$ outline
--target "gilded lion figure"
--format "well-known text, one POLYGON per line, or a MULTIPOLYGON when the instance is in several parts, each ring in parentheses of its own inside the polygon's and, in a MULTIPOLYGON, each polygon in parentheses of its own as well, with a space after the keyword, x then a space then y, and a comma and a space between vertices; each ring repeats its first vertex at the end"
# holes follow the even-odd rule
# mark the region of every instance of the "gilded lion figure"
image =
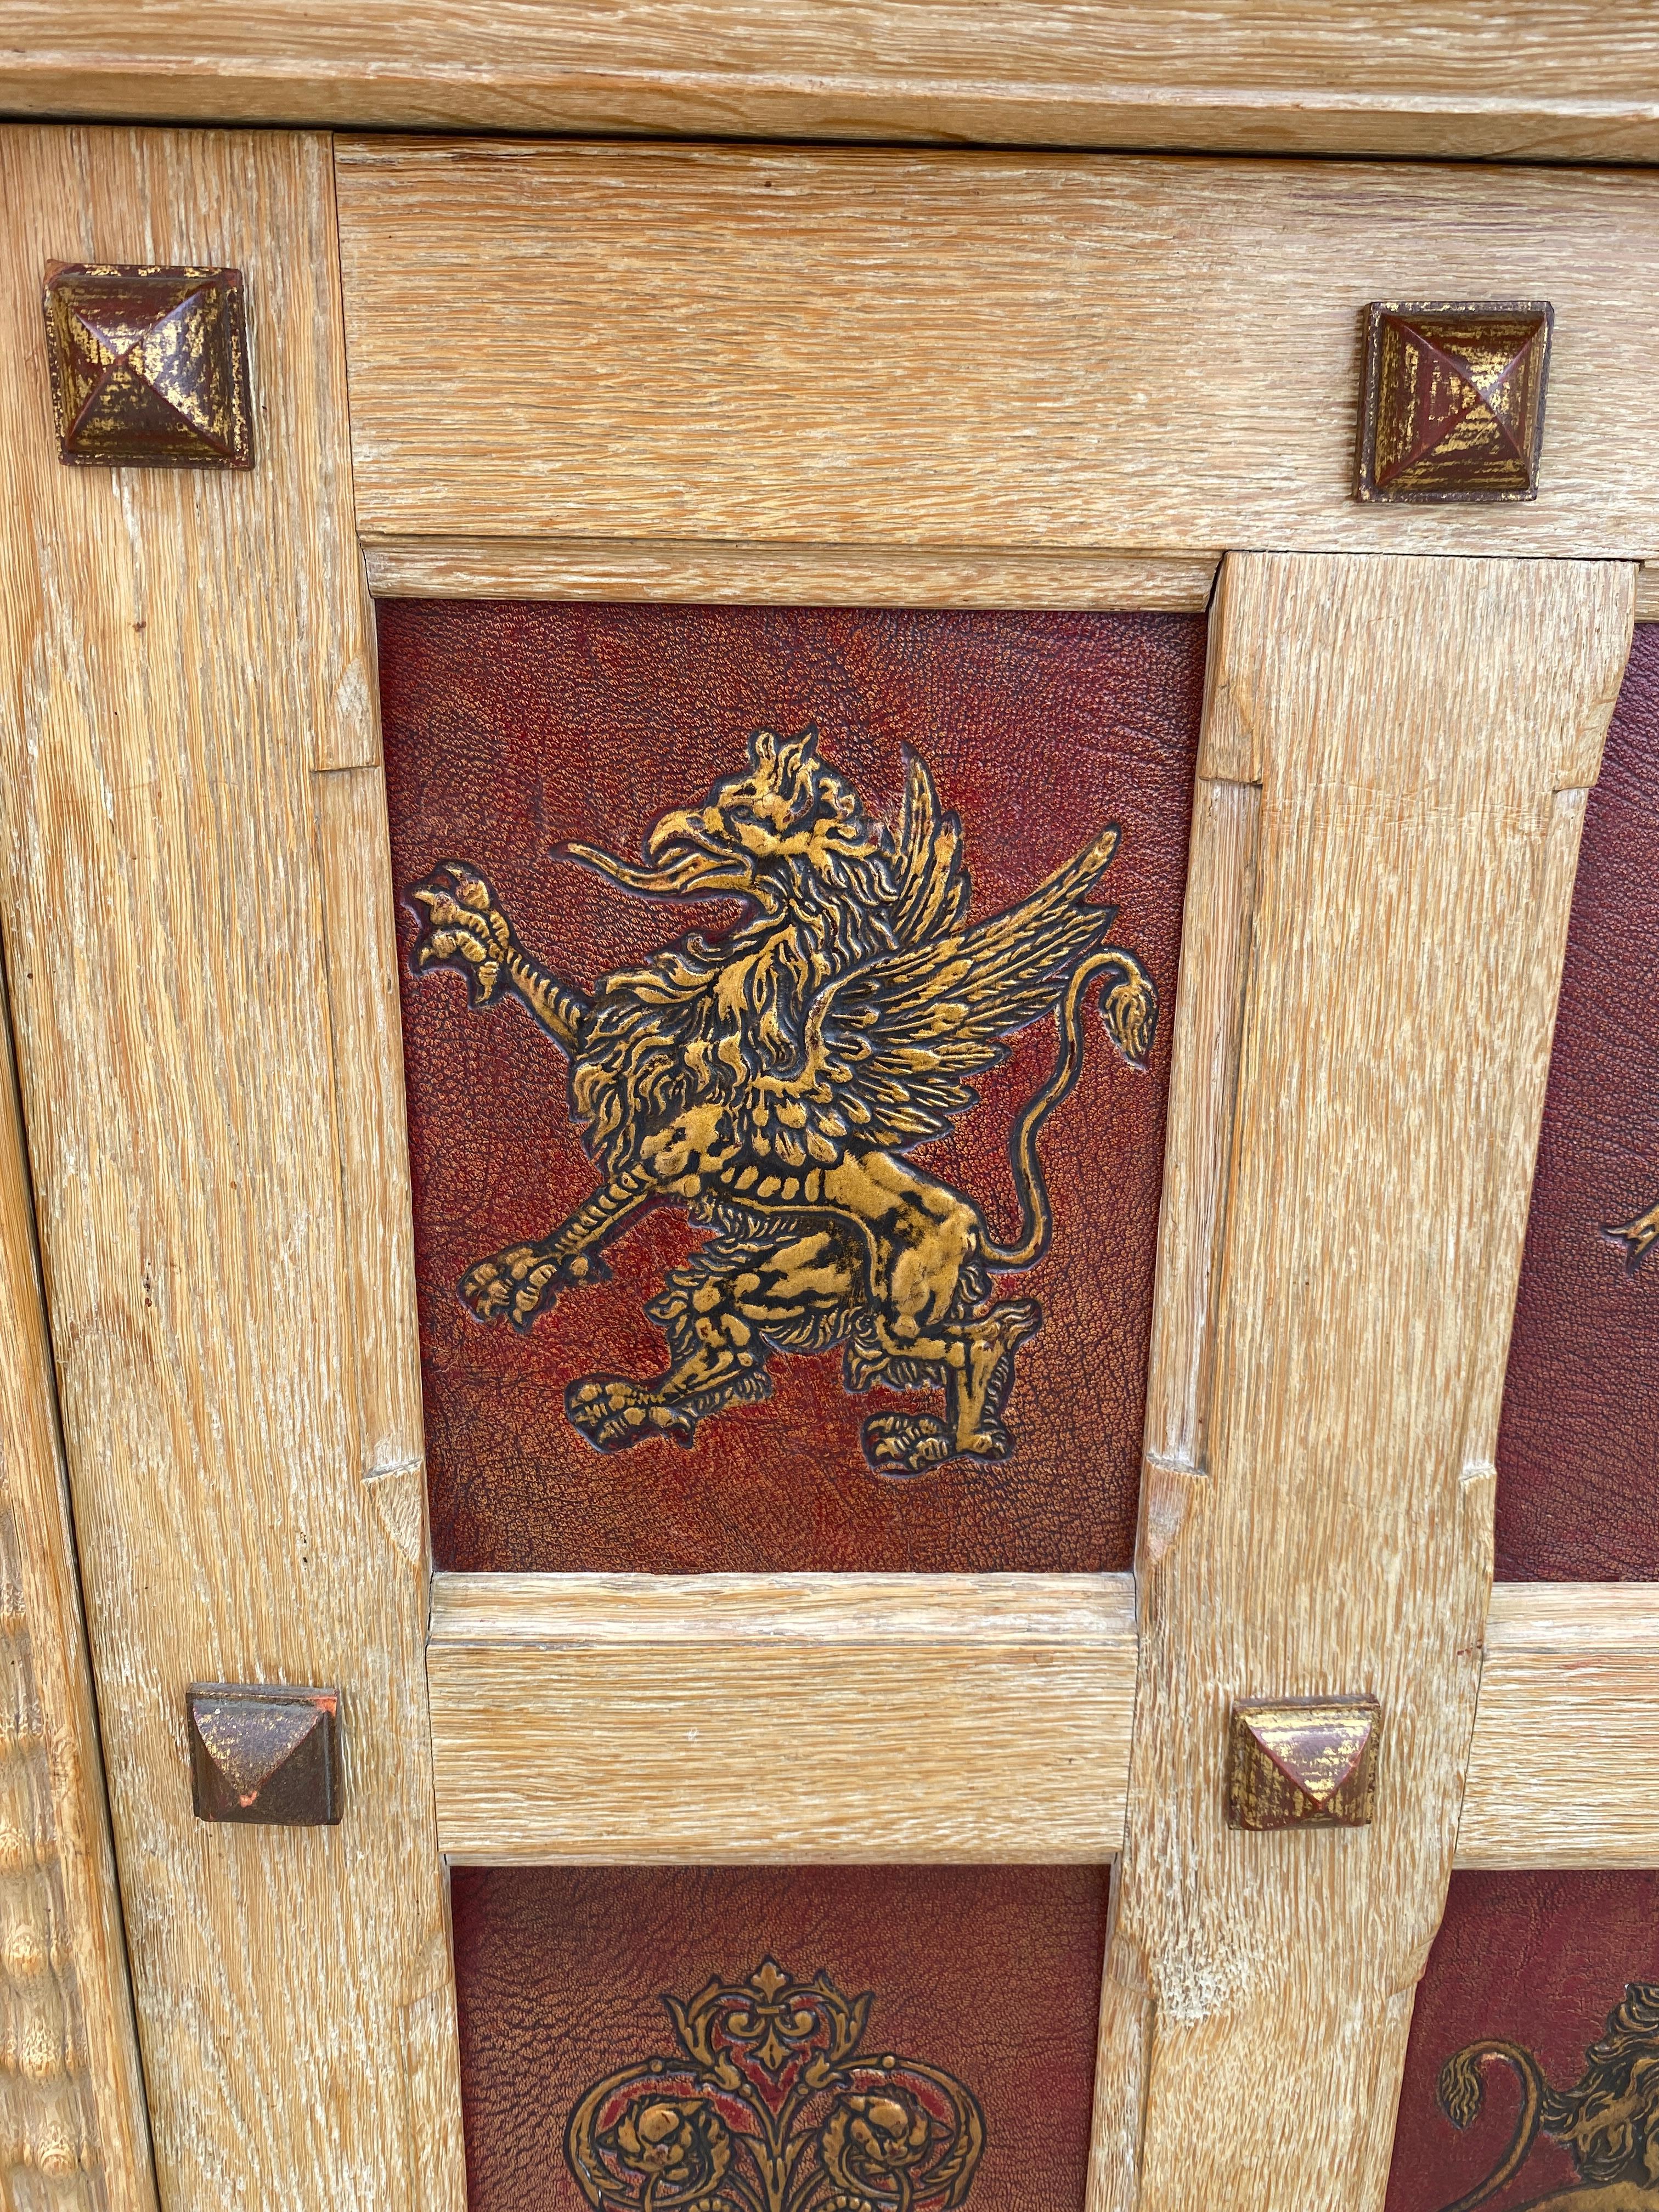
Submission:
POLYGON ((1583 2074, 1571 2089, 1552 2089, 1532 2051, 1498 2038, 1472 2044, 1447 2059, 1439 2076, 1438 2101, 1455 2127, 1467 2128, 1482 2109, 1485 2066, 1493 2060, 1507 2065, 1521 2082, 1522 2106, 1507 2149, 1486 2179, 1444 2211, 1469 2212, 1497 2194, 1521 2172, 1540 2135, 1569 2147, 1579 2177, 1576 2185, 1528 2199, 1522 2212, 1659 2212, 1659 1984, 1632 1983, 1607 2018, 1602 2035, 1587 2050, 1583 2074))
POLYGON ((583 994, 523 946, 484 876, 466 860, 447 860, 407 895, 423 923, 410 958, 416 971, 459 970, 478 1009, 515 999, 568 1058, 568 1110, 602 1178, 594 1194, 546 1237, 483 1258, 463 1276, 459 1293, 478 1319, 526 1328, 561 1295, 605 1279, 604 1249, 648 1206, 680 1203, 711 1235, 647 1309, 669 1343, 668 1370, 655 1379, 593 1374, 566 1390, 567 1416, 592 1446, 612 1452, 654 1437, 690 1445, 703 1419, 769 1395, 768 1358, 842 1346, 848 1388, 944 1389, 944 1417, 909 1411, 874 1413, 863 1425, 865 1455, 878 1474, 912 1477, 954 1459, 1000 1461, 1013 1448, 1002 1417, 1018 1348, 1042 1322, 1035 1300, 994 1298, 994 1278, 1030 1267, 1047 1249, 1051 1215, 1036 1144, 1043 1121, 1073 1086, 1084 1058, 1085 999, 1095 991, 1106 1035, 1130 1064, 1144 1067, 1157 1023, 1158 994, 1138 958, 1107 939, 1117 909, 1089 902, 1120 841, 1112 825, 1018 904, 971 925, 961 823, 940 806, 927 764, 912 753, 897 825, 872 818, 856 787, 824 759, 811 728, 790 738, 756 732, 741 770, 653 825, 639 864, 576 843, 557 852, 645 899, 736 901, 741 919, 718 938, 692 933, 583 994), (971 1080, 1002 1060, 1011 1036, 1046 1016, 1057 1023, 1056 1064, 1018 1119, 1010 1146, 1024 1219, 1015 1244, 997 1244, 973 1200, 904 1157, 977 1103, 971 1080))

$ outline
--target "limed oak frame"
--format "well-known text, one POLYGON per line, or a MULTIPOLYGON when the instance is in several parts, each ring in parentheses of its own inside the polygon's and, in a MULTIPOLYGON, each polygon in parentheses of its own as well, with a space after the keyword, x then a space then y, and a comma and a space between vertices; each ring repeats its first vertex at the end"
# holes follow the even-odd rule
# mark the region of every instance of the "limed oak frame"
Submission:
POLYGON ((415 11, 394 0, 258 0, 231 13, 207 0, 0 0, 0 105, 13 114, 341 127, 1194 149, 1209 152, 1620 162, 1659 157, 1659 74, 1643 0, 1532 0, 1521 8, 1444 10, 1429 19, 1408 0, 1326 0, 1318 9, 1252 0, 1144 8, 1129 0, 1008 1, 989 9, 966 0, 725 0, 714 10, 692 0, 642 0, 599 8, 581 0, 523 0, 507 15, 485 0, 431 0, 415 11))
MULTIPOLYGON (((4 534, 0 911, 161 2200, 459 2208, 463 2179, 442 1858, 1103 1858, 1119 1853, 1091 2212, 1228 2202, 1294 2210, 1378 2203, 1410 1996, 1453 1864, 1638 1864, 1659 1847, 1643 1776, 1659 1729, 1659 1618, 1644 1590, 1490 1588, 1491 1450, 1582 808, 1622 666, 1642 562, 1659 556, 1658 401, 1638 357, 1659 208, 1652 178, 1042 158, 343 142, 311 135, 40 128, 8 131, 1 427, 17 485, 4 534), (1203 605, 1221 559, 1194 838, 1135 1578, 430 1578, 426 1547, 394 956, 367 583, 386 591, 1052 605, 1203 605), (248 271, 262 465, 249 481, 62 471, 50 434, 37 288, 47 258, 232 261, 248 271), (1538 506, 1412 515, 1350 507, 1353 324, 1366 295, 1463 289, 1553 295, 1563 345, 1538 506), (191 1676, 342 1682, 351 1810, 326 1834, 198 1830, 181 1777, 181 1690, 191 1676), (1377 1828, 1352 1838, 1227 1836, 1213 1767, 1226 1696, 1315 1689, 1380 1693, 1391 1733, 1377 1828), (819 1685, 848 1649, 887 1689, 862 1728, 938 1738, 902 1808, 836 1774, 819 1685), (696 1806, 664 1777, 760 1639, 777 1693, 696 1806), (1324 2113, 1317 2171, 1255 2172, 1251 2136, 1291 2027, 1324 2113), (1402 912, 1454 921, 1448 959, 1398 972, 1363 915, 1381 854, 1402 912), (1389 1233, 1356 1271, 1321 1250, 1357 1162, 1384 1180, 1389 1233), (1182 2082, 1202 2073, 1215 2159, 1182 2170, 1182 2082), (1413 1054, 1385 1027, 1405 994, 1434 1047, 1413 1054), (1448 1220, 1478 1262, 1459 1279, 1432 1265, 1448 1220), (1605 1750, 1590 1802, 1571 1747, 1593 1726, 1605 1750), (1408 1319, 1435 1346, 1420 1370, 1391 1356, 1408 1319), (1340 947, 1343 1006, 1305 988, 1340 947), (997 362, 951 341, 995 326, 997 362)), ((91 2059, 75 2086, 136 2207, 147 2190, 122 1990, 76 1916, 73 1992, 91 2059)), ((27 1599, 73 1720, 75 1613, 27 1599)), ((58 1836, 98 1826, 72 1792, 54 1801, 58 1836)), ((60 2201, 98 2203, 78 2165, 60 2201)), ((6 1219, 27 1249, 17 1176, 6 1219)))

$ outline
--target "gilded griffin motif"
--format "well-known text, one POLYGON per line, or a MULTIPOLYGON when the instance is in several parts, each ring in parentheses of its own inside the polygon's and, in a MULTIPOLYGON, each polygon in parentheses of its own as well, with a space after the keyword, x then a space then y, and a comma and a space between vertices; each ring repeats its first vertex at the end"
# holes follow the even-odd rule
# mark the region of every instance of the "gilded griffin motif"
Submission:
POLYGON ((647 900, 736 902, 741 919, 722 935, 689 934, 583 994, 526 949, 477 868, 450 860, 408 894, 422 919, 414 967, 459 970, 479 1009, 514 998, 569 1059, 568 1109, 603 1178, 599 1190, 549 1235, 479 1260, 459 1292, 478 1318, 526 1329, 559 1296, 605 1278, 605 1248, 648 1206, 680 1203, 710 1236, 647 1309, 667 1338, 671 1364, 656 1379, 594 1374, 568 1386, 567 1417, 594 1447, 611 1452, 654 1437, 690 1446, 702 1419, 769 1395, 768 1358, 842 1347, 848 1388, 944 1389, 944 1413, 876 1413, 862 1428, 866 1460, 881 1474, 912 1477, 953 1459, 1000 1461, 1013 1448, 1003 1416, 1018 1346, 1042 1324, 1036 1300, 994 1298, 994 1278, 1029 1267, 1047 1249, 1052 1218, 1036 1143, 1044 1120, 1073 1085, 1083 1060, 1086 995, 1095 988, 1106 1034, 1132 1066, 1144 1066, 1158 1010, 1154 985, 1134 955, 1108 940, 1116 909, 1089 902, 1120 841, 1111 826, 1017 905, 971 924, 961 822, 940 806, 927 763, 911 754, 897 825, 876 819, 808 730, 791 738, 757 732, 744 766, 692 806, 658 818, 639 864, 576 843, 558 853, 647 900), (1024 1220, 1015 1243, 999 1245, 973 1200, 905 1157, 977 1103, 972 1081, 1000 1061, 1013 1034, 1048 1015, 1057 1021, 1056 1065, 1017 1119, 1010 1148, 1024 1220))

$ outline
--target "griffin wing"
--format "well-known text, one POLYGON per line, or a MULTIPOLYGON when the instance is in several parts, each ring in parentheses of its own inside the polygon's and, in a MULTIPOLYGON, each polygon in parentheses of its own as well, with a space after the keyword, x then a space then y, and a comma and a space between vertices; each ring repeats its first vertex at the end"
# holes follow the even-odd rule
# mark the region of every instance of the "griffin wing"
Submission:
POLYGON ((900 946, 924 942, 959 925, 968 902, 970 884, 962 864, 963 830, 957 815, 941 811, 926 761, 906 747, 907 781, 897 842, 898 892, 890 913, 890 927, 900 946))
POLYGON ((1024 902, 965 930, 959 926, 969 889, 960 863, 961 831, 955 817, 940 817, 925 767, 913 761, 900 841, 903 880, 895 910, 896 949, 828 983, 808 1019, 821 1040, 820 1071, 832 1094, 825 1129, 850 1124, 863 1144, 883 1148, 903 1146, 945 1134, 951 1117, 975 1103, 969 1080, 1006 1058, 1006 1039, 1054 1009, 1078 960, 1106 935, 1117 909, 1085 902, 1115 851, 1120 832, 1113 825, 1024 902))

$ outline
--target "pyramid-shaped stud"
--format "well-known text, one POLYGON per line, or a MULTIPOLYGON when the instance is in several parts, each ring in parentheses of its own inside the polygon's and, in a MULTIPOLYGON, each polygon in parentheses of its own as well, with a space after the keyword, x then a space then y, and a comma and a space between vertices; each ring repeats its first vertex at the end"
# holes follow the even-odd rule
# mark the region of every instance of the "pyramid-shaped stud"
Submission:
POLYGON ((216 1683, 191 1685, 187 1695, 194 1808, 199 1820, 289 1826, 337 1824, 342 1816, 337 1692, 333 1689, 216 1683))
POLYGON ((49 363, 61 459, 71 464, 244 469, 252 466, 252 417, 241 272, 236 269, 64 264, 48 270, 45 289, 49 363))
POLYGON ((1367 310, 1357 491, 1361 501, 1419 503, 1517 501, 1536 498, 1553 310, 1547 301, 1375 302, 1367 310))
POLYGON ((1307 1826, 1364 1826, 1373 1816, 1380 1708, 1374 1698, 1237 1701, 1231 1709, 1227 1771, 1227 1816, 1230 1825, 1244 1829, 1269 1830, 1307 1826))

